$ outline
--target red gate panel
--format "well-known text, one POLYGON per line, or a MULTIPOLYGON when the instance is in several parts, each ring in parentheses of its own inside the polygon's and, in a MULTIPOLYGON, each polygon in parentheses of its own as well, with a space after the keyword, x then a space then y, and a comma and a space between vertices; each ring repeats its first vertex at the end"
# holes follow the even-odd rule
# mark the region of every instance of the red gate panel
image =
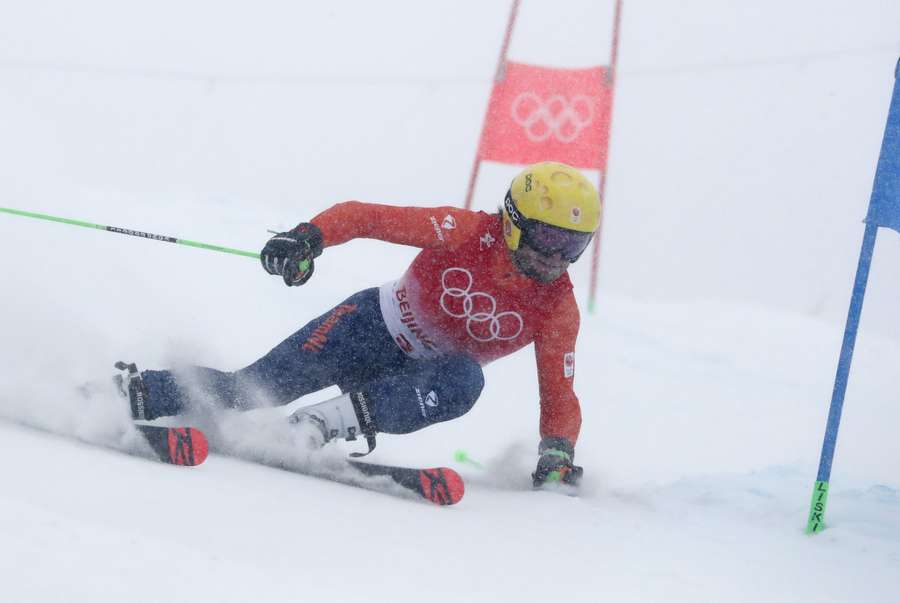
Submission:
POLYGON ((478 150, 478 159, 511 164, 526 164, 548 160, 560 161, 580 168, 597 169, 605 173, 610 125, 612 91, 607 81, 607 70, 603 67, 580 69, 559 69, 507 62, 504 80, 496 82, 492 92, 478 150))

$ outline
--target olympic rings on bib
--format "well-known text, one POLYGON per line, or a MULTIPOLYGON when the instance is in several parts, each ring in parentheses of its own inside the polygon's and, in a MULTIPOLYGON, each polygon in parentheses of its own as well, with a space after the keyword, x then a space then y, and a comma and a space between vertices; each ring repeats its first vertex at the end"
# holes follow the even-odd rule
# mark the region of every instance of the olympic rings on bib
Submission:
POLYGON ((459 319, 465 318, 467 332, 472 338, 480 342, 488 342, 496 340, 505 341, 515 339, 523 332, 524 322, 519 312, 507 311, 497 314, 496 299, 487 292, 470 291, 475 283, 471 272, 463 268, 452 267, 443 271, 441 278, 443 291, 440 298, 440 304, 443 311, 450 316, 459 319))

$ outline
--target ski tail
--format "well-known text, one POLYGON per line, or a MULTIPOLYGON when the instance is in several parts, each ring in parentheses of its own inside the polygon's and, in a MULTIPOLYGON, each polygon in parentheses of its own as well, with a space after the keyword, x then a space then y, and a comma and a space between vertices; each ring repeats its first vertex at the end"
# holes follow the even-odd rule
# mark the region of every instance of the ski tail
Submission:
POLYGON ((203 432, 198 429, 190 427, 166 427, 136 424, 136 427, 161 461, 174 465, 193 466, 203 463, 207 457, 209 448, 208 442, 203 432))

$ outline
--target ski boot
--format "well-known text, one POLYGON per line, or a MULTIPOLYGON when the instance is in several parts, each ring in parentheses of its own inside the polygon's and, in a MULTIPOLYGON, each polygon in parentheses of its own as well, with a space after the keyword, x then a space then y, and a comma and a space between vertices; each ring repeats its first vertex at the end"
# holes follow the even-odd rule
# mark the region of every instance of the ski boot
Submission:
POLYGON ((347 394, 297 410, 287 418, 289 422, 298 426, 310 450, 315 450, 336 439, 355 441, 361 434, 366 439, 369 449, 366 453, 352 453, 351 456, 356 457, 364 456, 374 450, 376 443, 375 439, 376 429, 365 395, 360 392, 347 394))
POLYGON ((147 391, 142 379, 139 371, 134 363, 127 364, 121 361, 115 362, 115 368, 124 372, 113 377, 114 382, 122 396, 129 400, 132 418, 134 420, 147 420, 146 408, 146 404, 148 397, 147 391))

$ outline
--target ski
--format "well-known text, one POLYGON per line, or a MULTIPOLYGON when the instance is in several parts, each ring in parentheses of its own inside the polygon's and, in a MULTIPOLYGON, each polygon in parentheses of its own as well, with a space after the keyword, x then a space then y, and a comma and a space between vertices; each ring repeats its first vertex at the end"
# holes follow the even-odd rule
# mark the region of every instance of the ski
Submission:
POLYGON ((207 457, 209 448, 207 439, 201 430, 191 427, 167 427, 139 424, 135 424, 135 427, 149 445, 159 460, 166 463, 183 466, 195 466, 204 462, 207 457))
POLYGON ((457 504, 462 499, 465 490, 463 481, 460 475, 452 469, 443 467, 431 468, 410 468, 397 466, 373 464, 351 460, 347 462, 352 469, 368 477, 386 476, 390 478, 392 482, 423 499, 440 506, 457 504))
POLYGON ((31 423, 3 418, 0 420, 55 437, 69 439, 79 443, 132 456, 179 466, 195 466, 204 462, 207 457, 209 448, 207 439, 202 431, 192 427, 166 427, 133 423, 137 435, 131 436, 124 431, 113 441, 99 441, 57 431, 31 423))
POLYGON ((452 469, 443 467, 425 468, 412 468, 399 466, 375 464, 351 460, 342 460, 311 464, 297 464, 254 459, 256 462, 294 473, 390 495, 425 501, 441 506, 453 505, 461 501, 465 490, 464 483, 460 475, 452 469))

